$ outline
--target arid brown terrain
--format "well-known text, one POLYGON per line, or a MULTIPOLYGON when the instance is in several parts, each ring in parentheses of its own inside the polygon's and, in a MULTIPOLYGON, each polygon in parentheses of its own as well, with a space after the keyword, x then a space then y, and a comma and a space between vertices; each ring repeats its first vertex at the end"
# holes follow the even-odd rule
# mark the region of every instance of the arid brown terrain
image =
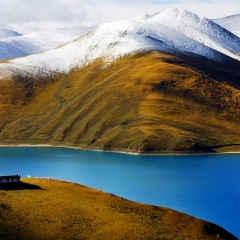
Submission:
POLYGON ((13 143, 19 143, 64 145, 85 148, 139 152, 191 152, 236 151, 240 149, 240 66, 240 62, 233 60, 224 65, 211 61, 191 56, 175 56, 159 52, 148 52, 124 57, 108 66, 99 60, 86 67, 73 71, 68 74, 56 75, 52 74, 44 78, 40 77, 24 76, 17 74, 12 79, 0 80, 0 142, 4 144, 13 143))
POLYGON ((129 201, 113 195, 72 183, 63 182, 54 180, 36 179, 23 179, 23 181, 14 185, 0 184, 0 240, 30 239, 34 240, 41 239, 65 239, 129 239, 179 239, 192 240, 196 239, 203 240, 218 239, 235 240, 236 238, 222 228, 216 225, 170 209, 154 206, 141 204, 129 201))

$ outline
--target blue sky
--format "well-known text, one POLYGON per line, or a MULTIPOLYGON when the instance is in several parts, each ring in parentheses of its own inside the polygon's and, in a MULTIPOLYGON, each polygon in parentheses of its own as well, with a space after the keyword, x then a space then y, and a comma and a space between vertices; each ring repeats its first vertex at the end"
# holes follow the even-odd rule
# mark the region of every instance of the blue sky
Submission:
POLYGON ((161 11, 167 8, 179 8, 187 10, 208 18, 217 18, 236 14, 240 14, 240 4, 239 0, 189 0, 185 1, 181 0, 109 0, 0 0, 0 28, 12 29, 21 33, 25 33, 60 27, 89 26, 96 24, 100 22, 111 21, 121 19, 128 19, 136 15, 143 13, 148 13, 150 14, 161 11))

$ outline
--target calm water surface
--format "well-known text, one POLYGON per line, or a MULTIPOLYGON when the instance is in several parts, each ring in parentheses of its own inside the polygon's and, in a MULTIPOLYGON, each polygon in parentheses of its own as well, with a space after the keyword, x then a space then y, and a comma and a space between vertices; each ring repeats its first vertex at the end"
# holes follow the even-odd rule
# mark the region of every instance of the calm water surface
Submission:
POLYGON ((0 150, 0 175, 15 174, 19 173, 23 178, 28 175, 44 177, 49 176, 63 180, 72 181, 118 195, 128 199, 144 203, 169 207, 215 223, 225 228, 240 239, 240 154, 202 155, 164 156, 139 156, 113 153, 89 151, 59 148, 29 148, 25 147, 17 148, 6 148, 2 147, 0 150))

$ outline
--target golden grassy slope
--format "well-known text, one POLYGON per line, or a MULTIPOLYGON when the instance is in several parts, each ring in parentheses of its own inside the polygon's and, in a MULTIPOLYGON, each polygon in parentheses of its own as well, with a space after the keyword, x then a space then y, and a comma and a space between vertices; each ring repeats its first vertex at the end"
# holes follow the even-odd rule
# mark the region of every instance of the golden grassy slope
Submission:
POLYGON ((9 141, 25 143, 43 143, 71 145, 78 147, 107 149, 140 152, 206 151, 211 151, 214 146, 231 146, 232 150, 240 146, 240 93, 239 72, 230 70, 213 62, 184 56, 180 57, 157 52, 140 53, 119 60, 107 67, 99 60, 88 66, 65 75, 61 75, 51 79, 28 79, 18 76, 10 81, 0 81, 0 139, 2 143, 9 141))
POLYGON ((238 239, 220 227, 205 221, 165 208, 136 203, 108 194, 76 184, 57 181, 34 179, 23 179, 23 185, 25 185, 22 190, 12 190, 8 191, 2 190, 0 184, 0 239, 8 240, 23 239, 55 239, 105 239, 182 239, 188 240, 200 239, 198 240, 222 239, 233 240, 238 239))

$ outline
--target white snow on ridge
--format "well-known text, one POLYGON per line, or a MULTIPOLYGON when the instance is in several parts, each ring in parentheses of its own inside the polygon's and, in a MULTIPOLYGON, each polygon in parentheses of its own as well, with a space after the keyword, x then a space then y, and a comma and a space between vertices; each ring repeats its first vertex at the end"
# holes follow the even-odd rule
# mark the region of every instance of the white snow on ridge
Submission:
POLYGON ((128 20, 117 21, 103 24, 89 32, 83 36, 59 48, 39 54, 32 55, 24 58, 16 59, 0 64, 0 73, 5 76, 15 71, 23 71, 26 73, 45 74, 51 72, 67 72, 75 68, 81 67, 90 63, 98 58, 102 58, 107 62, 111 62, 117 58, 137 51, 156 50, 161 50, 172 53, 178 52, 194 54, 218 61, 222 59, 222 53, 230 57, 240 60, 240 39, 236 36, 220 26, 205 18, 201 18, 194 14, 183 10, 172 9, 168 9, 157 14, 150 15, 146 15, 128 20))
POLYGON ((236 14, 238 15, 234 15, 222 18, 217 19, 213 19, 212 21, 218 24, 223 27, 229 31, 233 33, 237 36, 240 37, 240 14, 236 14))
POLYGON ((183 34, 187 37, 194 40, 199 43, 201 43, 215 50, 220 52, 233 58, 240 59, 239 52, 240 54, 240 39, 236 37, 231 33, 226 31, 225 29, 211 21, 206 18, 199 17, 199 16, 185 10, 172 9, 168 9, 164 11, 147 20, 148 21, 156 22, 169 28, 173 30, 183 34))
POLYGON ((153 17, 154 16, 160 13, 149 14, 147 13, 143 14, 141 14, 133 17, 129 20, 146 20, 153 17))
POLYGON ((4 29, 0 29, 0 39, 9 38, 7 37, 21 36, 21 34, 11 30, 4 29))
POLYGON ((94 28, 86 27, 76 27, 74 28, 63 28, 55 29, 28 34, 24 35, 16 36, 0 39, 0 60, 8 59, 11 58, 15 58, 46 51, 51 50, 69 41, 77 38, 94 28))

